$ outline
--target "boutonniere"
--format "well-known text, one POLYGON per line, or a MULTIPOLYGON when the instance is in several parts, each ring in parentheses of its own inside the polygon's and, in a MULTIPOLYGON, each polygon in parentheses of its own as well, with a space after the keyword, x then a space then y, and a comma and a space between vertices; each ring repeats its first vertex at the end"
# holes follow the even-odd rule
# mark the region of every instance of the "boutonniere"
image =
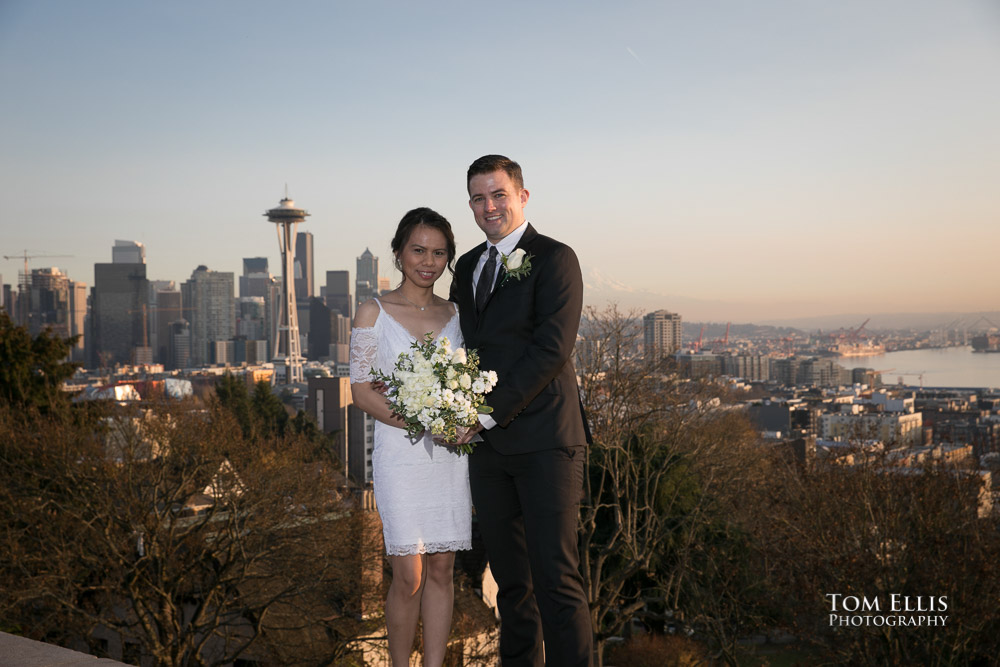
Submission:
POLYGON ((531 270, 531 260, 534 255, 528 254, 523 248, 517 248, 509 255, 501 254, 501 260, 505 273, 501 285, 507 281, 511 276, 519 280, 524 277, 528 276, 531 270))

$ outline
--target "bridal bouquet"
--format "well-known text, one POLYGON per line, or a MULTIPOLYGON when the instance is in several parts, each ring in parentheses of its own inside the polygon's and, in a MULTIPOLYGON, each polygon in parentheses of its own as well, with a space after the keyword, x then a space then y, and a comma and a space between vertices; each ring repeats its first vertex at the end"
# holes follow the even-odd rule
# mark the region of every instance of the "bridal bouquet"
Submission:
MULTIPOLYGON (((386 397, 393 411, 404 419, 408 435, 415 437, 425 430, 453 442, 457 439, 457 428, 475 426, 479 413, 490 413, 492 409, 484 405, 485 397, 497 383, 496 371, 480 371, 478 353, 461 348, 453 349, 447 337, 443 337, 435 344, 433 337, 428 333, 422 342, 416 340, 409 351, 400 353, 393 373, 388 375, 373 369, 372 377, 387 386, 386 397)), ((473 443, 458 445, 460 452, 472 453, 473 443)))

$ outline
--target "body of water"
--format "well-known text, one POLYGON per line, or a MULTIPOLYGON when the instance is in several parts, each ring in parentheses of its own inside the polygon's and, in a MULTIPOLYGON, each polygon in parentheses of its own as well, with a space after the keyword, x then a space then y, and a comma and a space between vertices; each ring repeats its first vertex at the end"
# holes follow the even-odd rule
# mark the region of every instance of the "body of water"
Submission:
POLYGON ((1000 388, 1000 353, 974 353, 970 346, 936 349, 925 349, 890 352, 882 355, 866 357, 840 357, 837 362, 846 368, 866 367, 882 371, 882 382, 887 385, 896 384, 901 376, 905 385, 918 386, 922 383, 924 387, 971 388, 1000 388))

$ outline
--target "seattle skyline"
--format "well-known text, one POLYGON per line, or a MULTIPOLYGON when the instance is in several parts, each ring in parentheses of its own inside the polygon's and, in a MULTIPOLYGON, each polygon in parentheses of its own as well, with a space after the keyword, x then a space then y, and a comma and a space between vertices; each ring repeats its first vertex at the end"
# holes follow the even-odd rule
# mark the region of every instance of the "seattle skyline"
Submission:
MULTIPOLYGON (((5 222, 1 254, 72 254, 71 258, 31 260, 29 267, 58 266, 73 279, 93 285, 95 263, 109 263, 115 238, 145 244, 149 278, 183 282, 199 264, 240 275, 243 257, 268 256, 272 267, 280 266, 273 230, 262 214, 288 194, 313 215, 301 230, 314 233, 317 281, 329 270, 352 269, 366 247, 389 265, 389 239, 405 210, 429 205, 452 221, 460 253, 483 240, 466 203, 465 168, 480 154, 500 152, 521 162, 531 197, 525 213, 538 230, 574 245, 590 288, 602 284, 663 295, 652 307, 680 312, 686 319, 757 321, 848 312, 988 311, 1000 308, 993 259, 1000 236, 1000 134, 994 124, 1000 113, 1000 7, 987 1, 808 4, 785 0, 746 4, 619 3, 614 6, 513 3, 485 6, 438 2, 421 5, 290 3, 279 13, 266 3, 219 2, 204 6, 14 1, 0 6, 0 140, 0 186, 5 222)), ((6 261, 0 268, 5 283, 16 284, 20 261, 6 261)))

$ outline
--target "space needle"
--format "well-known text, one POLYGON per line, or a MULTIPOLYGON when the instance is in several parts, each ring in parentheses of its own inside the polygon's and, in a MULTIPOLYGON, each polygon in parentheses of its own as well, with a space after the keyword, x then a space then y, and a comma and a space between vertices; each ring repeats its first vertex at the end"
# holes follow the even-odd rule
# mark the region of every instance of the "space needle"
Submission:
POLYGON ((277 349, 274 358, 276 365, 284 364, 284 384, 302 383, 303 379, 303 361, 301 353, 294 284, 294 256, 298 225, 310 214, 303 209, 295 208, 295 202, 288 197, 286 188, 286 196, 280 202, 278 207, 269 210, 264 214, 270 222, 275 223, 282 257, 282 289, 284 294, 280 316, 277 349))

